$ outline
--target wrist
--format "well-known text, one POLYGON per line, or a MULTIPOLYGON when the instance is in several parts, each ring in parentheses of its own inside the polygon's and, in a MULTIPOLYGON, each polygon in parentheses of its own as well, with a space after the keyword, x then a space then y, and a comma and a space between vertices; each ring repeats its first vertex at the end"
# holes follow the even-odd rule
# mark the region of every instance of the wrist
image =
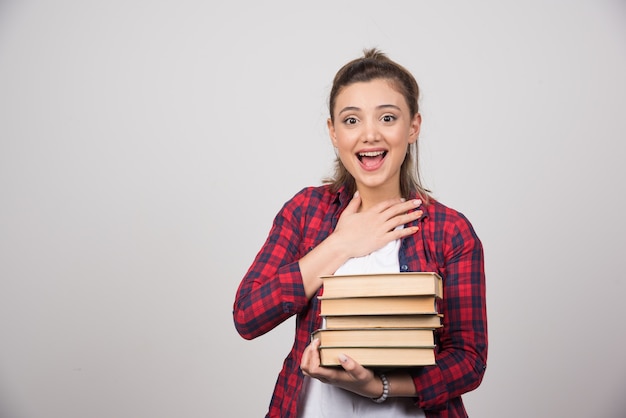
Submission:
POLYGON ((371 398, 374 402, 378 403, 382 403, 386 401, 389 395, 390 389, 389 381, 385 374, 382 373, 378 375, 380 379, 382 384, 382 393, 379 397, 375 398, 371 398))
POLYGON ((333 255, 337 262, 341 265, 346 261, 352 257, 350 253, 350 246, 345 244, 339 236, 332 232, 329 236, 327 236, 323 242, 328 248, 329 252, 333 255))

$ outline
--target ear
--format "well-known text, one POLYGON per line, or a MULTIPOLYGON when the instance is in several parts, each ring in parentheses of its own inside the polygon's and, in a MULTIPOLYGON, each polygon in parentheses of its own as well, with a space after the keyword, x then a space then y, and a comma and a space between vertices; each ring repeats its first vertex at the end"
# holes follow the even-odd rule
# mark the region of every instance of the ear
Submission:
POLYGON ((329 135, 334 147, 337 147, 336 133, 334 127, 333 123, 330 117, 327 120, 327 125, 329 133, 329 135))
POLYGON ((410 125, 409 139, 409 143, 411 144, 417 141, 420 131, 422 119, 421 120, 421 115, 420 113, 416 113, 413 118, 410 125))

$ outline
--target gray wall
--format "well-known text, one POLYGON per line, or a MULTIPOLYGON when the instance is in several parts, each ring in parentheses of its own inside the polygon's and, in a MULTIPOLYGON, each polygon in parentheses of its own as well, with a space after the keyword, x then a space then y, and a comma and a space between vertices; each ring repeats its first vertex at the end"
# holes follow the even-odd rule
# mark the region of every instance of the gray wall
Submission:
POLYGON ((624 190, 626 123, 626 8, 623 0, 388 2, 242 2, 158 1, 0 1, 0 417, 7 418, 130 418, 261 417, 265 412, 276 376, 293 339, 292 321, 254 341, 243 341, 233 329, 231 311, 236 287, 265 238, 275 212, 301 187, 318 183, 330 171, 333 154, 325 127, 327 94, 335 71, 365 47, 378 46, 414 72, 423 90, 422 170, 427 184, 441 201, 467 214, 483 241, 486 255, 490 341, 489 367, 483 384, 465 398, 473 417, 624 417, 626 381, 624 314, 626 231, 624 190))

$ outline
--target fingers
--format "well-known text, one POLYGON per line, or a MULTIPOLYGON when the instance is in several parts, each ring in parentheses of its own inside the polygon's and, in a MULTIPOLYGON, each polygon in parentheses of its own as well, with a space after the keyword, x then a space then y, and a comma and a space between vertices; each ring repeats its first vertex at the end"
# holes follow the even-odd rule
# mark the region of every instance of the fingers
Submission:
POLYGON ((353 198, 340 216, 336 227, 332 234, 334 239, 346 253, 347 257, 358 257, 368 254, 377 249, 381 248, 389 242, 397 239, 401 239, 417 232, 417 225, 412 225, 423 213, 419 208, 422 200, 414 199, 407 201, 399 198, 386 200, 366 209, 362 209, 362 200, 358 192, 353 198), (397 228, 404 225, 404 228, 397 228))
POLYGON ((419 210, 416 210, 411 212, 399 214, 388 220, 389 231, 401 225, 406 225, 418 219, 423 215, 423 211, 419 210))
POLYGON ((385 230, 392 233, 394 239, 401 238, 413 234, 418 230, 417 226, 413 227, 408 227, 401 230, 396 230, 397 227, 401 225, 407 225, 417 220, 423 215, 423 211, 419 209, 422 201, 418 199, 416 199, 405 202, 396 203, 386 208, 382 214, 387 220, 384 222, 385 230))
POLYGON ((348 356, 340 353, 339 358, 340 364, 345 372, 344 378, 339 381, 337 385, 358 394, 371 397, 372 383, 375 383, 376 378, 373 371, 363 366, 348 356))
POLYGON ((320 361, 319 354, 318 350, 320 342, 318 338, 315 338, 305 349, 301 361, 301 369, 305 375, 311 376, 311 373, 320 367, 320 361))
POLYGON ((371 388, 368 388, 375 377, 373 371, 366 368, 345 354, 340 354, 338 358, 343 369, 324 367, 320 365, 319 348, 320 343, 319 339, 315 339, 304 350, 300 367, 304 375, 320 380, 322 382, 335 385, 363 396, 370 396, 371 388))
POLYGON ((407 213, 413 211, 417 208, 421 206, 422 202, 420 199, 412 199, 407 201, 403 199, 399 201, 395 200, 390 200, 382 202, 372 208, 373 210, 377 210, 381 212, 386 212, 390 218, 397 215, 407 213))
POLYGON ((351 358, 344 354, 339 354, 338 358, 343 369, 350 373, 350 372, 354 370, 357 365, 357 363, 351 358))
POLYGON ((340 354, 339 357, 340 364, 350 377, 352 381, 358 382, 368 380, 373 372, 366 368, 350 357, 344 354, 340 354))

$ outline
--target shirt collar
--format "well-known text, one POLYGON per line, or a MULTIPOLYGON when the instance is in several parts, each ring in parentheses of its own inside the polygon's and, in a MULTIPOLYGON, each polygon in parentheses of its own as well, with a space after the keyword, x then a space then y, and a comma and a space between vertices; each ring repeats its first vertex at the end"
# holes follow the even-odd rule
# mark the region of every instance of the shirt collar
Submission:
POLYGON ((340 207, 346 207, 352 198, 353 197, 348 194, 347 188, 345 184, 344 184, 339 187, 339 188, 336 194, 335 202, 339 203, 340 207))

